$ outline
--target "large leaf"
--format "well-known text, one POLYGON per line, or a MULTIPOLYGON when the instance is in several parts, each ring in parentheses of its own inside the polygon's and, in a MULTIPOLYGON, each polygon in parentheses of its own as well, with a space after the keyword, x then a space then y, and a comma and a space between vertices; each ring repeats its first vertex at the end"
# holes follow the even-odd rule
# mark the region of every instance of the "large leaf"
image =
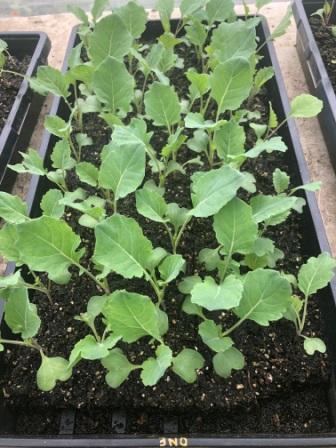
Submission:
POLYGON ((314 96, 307 94, 302 94, 292 99, 291 105, 290 116, 297 118, 309 118, 314 117, 320 113, 323 107, 323 102, 314 96))
POLYGON ((70 355, 70 359, 69 360, 71 365, 82 358, 83 359, 92 360, 103 359, 109 355, 109 350, 112 349, 121 338, 120 336, 111 335, 102 341, 97 341, 93 335, 87 335, 76 343, 70 355))
POLYGON ((144 101, 146 114, 147 114, 149 118, 153 120, 155 125, 160 126, 166 126, 169 130, 171 126, 180 120, 181 108, 178 97, 173 87, 162 84, 158 82, 154 82, 145 95, 144 101))
POLYGON ((135 293, 128 292, 124 290, 117 290, 107 297, 103 310, 103 313, 110 327, 114 333, 121 336, 125 342, 132 343, 145 336, 150 336, 160 341, 161 339, 159 327, 159 320, 156 307, 149 297, 135 293))
POLYGON ((234 58, 218 65, 217 65, 210 78, 211 96, 216 100, 218 107, 218 111, 221 113, 228 110, 234 110, 238 109, 243 101, 248 97, 253 84, 253 79, 251 66, 247 59, 241 58, 234 58))
POLYGON ((17 288, 15 289, 9 290, 7 297, 5 308, 5 321, 13 333, 17 334, 21 334, 22 339, 26 339, 34 337, 37 333, 40 327, 41 321, 37 313, 36 305, 29 302, 28 293, 27 288, 17 288))
POLYGON ((42 176, 46 174, 46 171, 43 166, 43 161, 41 157, 37 151, 32 148, 28 148, 27 153, 19 152, 22 157, 22 162, 18 164, 12 165, 8 165, 10 169, 16 172, 21 173, 25 173, 27 172, 31 174, 41 175, 42 176))
POLYGON ((168 255, 160 265, 159 270, 161 278, 165 283, 169 283, 174 280, 185 267, 185 261, 182 256, 178 254, 168 255))
POLYGON ((48 357, 44 355, 42 357, 42 362, 37 372, 37 384, 39 389, 46 392, 52 390, 55 386, 57 381, 65 381, 69 379, 72 375, 72 371, 69 367, 69 362, 61 357, 48 357))
POLYGON ((144 145, 132 145, 120 147, 112 143, 104 147, 102 154, 102 161, 99 174, 99 185, 104 188, 112 190, 116 199, 123 198, 137 189, 143 181, 145 174, 145 169, 146 159, 144 145))
POLYGON ((92 16, 95 23, 100 17, 101 17, 105 9, 108 5, 109 4, 109 0, 94 0, 93 7, 92 5, 91 12, 92 16))
POLYGON ((152 188, 144 187, 144 188, 136 192, 136 205, 138 213, 153 221, 158 222, 165 222, 166 220, 165 216, 167 211, 167 205, 164 199, 159 192, 152 188))
POLYGON ((126 278, 141 277, 144 275, 146 266, 152 251, 152 244, 143 234, 141 227, 134 219, 119 215, 115 215, 98 224, 95 228, 96 244, 94 254, 94 260, 101 265, 110 270, 116 272, 126 278))
POLYGON ((223 250, 225 254, 232 254, 237 253, 246 254, 251 252, 254 243, 258 235, 258 227, 252 216, 252 208, 239 198, 234 198, 219 211, 214 217, 214 228, 218 242, 223 246, 223 250))
POLYGON ((231 162, 231 156, 236 156, 240 155, 244 153, 244 147, 246 138, 244 128, 234 121, 232 120, 219 127, 221 128, 215 132, 214 139, 218 156, 226 162, 228 163, 231 162))
POLYGON ((144 31, 145 31, 147 19, 147 14, 144 8, 132 0, 125 5, 117 9, 115 12, 121 19, 129 32, 133 37, 135 39, 139 38, 144 31))
POLYGON ((203 368, 205 360, 202 355, 196 351, 191 349, 185 348, 173 359, 173 365, 172 370, 184 380, 188 383, 192 383, 196 381, 197 377, 197 370, 203 368))
POLYGON ((105 60, 109 55, 119 60, 121 60, 128 53, 131 47, 133 39, 122 20, 117 14, 111 14, 100 20, 96 25, 90 38, 89 51, 90 56, 95 66, 97 66, 105 60))
POLYGON ((52 165, 54 169, 69 170, 75 166, 75 160, 71 156, 71 150, 68 141, 64 140, 60 140, 54 145, 53 151, 51 155, 52 165))
POLYGON ((234 198, 238 190, 244 183, 244 176, 238 171, 227 165, 218 169, 214 169, 204 173, 198 172, 192 176, 192 192, 191 194, 193 206, 192 215, 198 217, 207 217, 215 214, 232 199, 234 198))
POLYGON ((22 199, 17 196, 12 195, 8 193, 1 191, 0 194, 0 218, 2 218, 9 223, 18 224, 26 221, 30 218, 27 217, 27 207, 26 203, 22 201, 22 199))
POLYGON ((170 31, 170 18, 172 14, 174 7, 174 0, 156 0, 155 4, 155 8, 159 13, 162 24, 165 31, 170 31))
POLYGON ((326 251, 317 257, 312 257, 303 265, 301 267, 298 274, 298 285, 300 290, 307 296, 316 293, 320 289, 326 287, 333 277, 335 273, 336 262, 326 251))
POLYGON ((167 346, 161 344, 156 350, 156 358, 152 357, 143 362, 142 366, 141 378, 145 386, 154 386, 164 374, 170 366, 172 362, 173 356, 171 349, 167 346))
POLYGON ((109 109, 112 113, 116 113, 120 109, 126 112, 128 112, 131 101, 133 97, 134 83, 134 79, 128 72, 124 64, 113 57, 107 57, 98 67, 94 73, 93 78, 93 88, 99 100, 106 104, 109 109))
POLYGON ((61 220, 50 217, 44 216, 18 225, 18 238, 17 245, 22 261, 29 266, 32 271, 47 272, 50 279, 57 283, 64 284, 68 282, 71 276, 68 269, 72 264, 78 265, 80 259, 83 254, 83 250, 77 250, 81 242, 80 237, 76 235, 68 224, 61 220))
POLYGON ((207 1, 208 0, 181 0, 180 7, 181 13, 184 19, 185 18, 191 16, 192 16, 202 8, 204 7, 207 1))
POLYGON ((245 21, 236 21, 232 23, 222 23, 214 30, 211 45, 214 51, 215 55, 219 62, 223 63, 230 59, 240 57, 249 59, 252 54, 254 54, 257 46, 256 39, 256 33, 255 28, 245 21))
POLYGON ((127 378, 132 371, 140 367, 129 362, 127 358, 123 353, 121 349, 117 348, 111 350, 109 356, 103 359, 102 360, 102 364, 108 371, 106 377, 106 381, 109 386, 113 388, 118 388, 127 378))
POLYGON ((214 321, 208 320, 204 320, 199 326, 199 334, 201 337, 203 342, 210 347, 212 351, 219 352, 223 352, 230 348, 233 344, 231 337, 222 337, 222 330, 220 325, 216 325, 214 321))
POLYGON ((257 269, 246 274, 244 281, 244 289, 242 298, 238 307, 234 311, 239 317, 252 320, 263 326, 268 326, 270 321, 275 321, 282 318, 291 301, 291 286, 288 280, 281 276, 277 271, 264 269, 257 269))
POLYGON ((45 194, 42 199, 40 205, 43 215, 48 216, 55 218, 60 218, 64 215, 65 206, 58 202, 64 197, 61 191, 57 189, 49 189, 45 194))
POLYGON ((228 310, 237 307, 239 304, 242 296, 243 288, 242 282, 230 274, 219 286, 212 277, 207 276, 201 283, 197 283, 193 288, 191 292, 191 302, 200 306, 210 311, 217 310, 228 310))
POLYGON ((234 0, 210 0, 206 5, 206 11, 208 20, 210 25, 214 24, 216 21, 221 22, 231 18, 235 18, 234 5, 234 0))
POLYGON ((281 196, 277 196, 261 195, 253 197, 251 201, 251 205, 255 222, 259 223, 278 215, 288 211, 295 206, 296 200, 298 198, 292 197, 281 196))
POLYGON ((5 224, 0 230, 0 252, 2 257, 9 261, 21 262, 20 257, 19 248, 17 244, 18 236, 17 225, 13 224, 5 224))

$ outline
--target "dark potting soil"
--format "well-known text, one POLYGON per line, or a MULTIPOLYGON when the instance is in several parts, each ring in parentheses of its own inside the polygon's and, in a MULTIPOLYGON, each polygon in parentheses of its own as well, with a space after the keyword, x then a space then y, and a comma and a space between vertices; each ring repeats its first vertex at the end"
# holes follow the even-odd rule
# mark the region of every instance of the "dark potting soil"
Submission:
MULTIPOLYGON (((1 132, 5 124, 13 104, 16 96, 19 90, 22 83, 23 78, 19 76, 9 73, 1 73, 0 80, 0 132, 1 132)), ((18 59, 13 56, 8 56, 4 69, 16 72, 21 74, 25 74, 29 65, 31 58, 30 56, 26 56, 22 59, 18 59)))
MULTIPOLYGON (((235 331, 233 339, 246 358, 246 367, 226 380, 214 374, 211 363, 213 354, 197 336, 198 318, 184 314, 181 309, 184 298, 177 288, 177 282, 173 282, 166 290, 165 304, 171 326, 164 339, 176 355, 184 347, 198 349, 206 359, 206 367, 199 373, 197 382, 189 385, 169 370, 155 387, 143 387, 138 372, 133 372, 125 383, 115 391, 105 384, 105 370, 99 362, 82 361, 75 369, 72 378, 64 383, 59 382, 51 393, 43 393, 36 388, 35 377, 39 364, 39 355, 24 349, 8 347, 4 353, 4 373, 1 378, 0 385, 6 405, 17 417, 16 431, 30 435, 29 429, 40 416, 43 421, 43 434, 54 434, 59 421, 59 412, 63 409, 77 409, 75 433, 110 433, 112 415, 115 409, 124 409, 130 412, 125 433, 162 433, 163 416, 180 415, 179 424, 183 432, 254 433, 317 433, 331 431, 326 390, 330 376, 330 366, 327 354, 306 355, 292 323, 282 320, 264 328, 249 320, 235 331)), ((72 280, 66 287, 52 285, 53 306, 49 304, 45 296, 36 293, 31 299, 37 304, 42 323, 38 339, 48 355, 68 357, 72 348, 79 339, 89 333, 87 327, 73 318, 85 310, 88 299, 100 293, 94 283, 74 270, 72 280)), ((278 262, 278 268, 290 273, 297 273, 299 267, 309 256, 309 243, 304 240, 304 218, 294 211, 285 223, 269 230, 266 235, 271 236, 286 256, 278 262)), ((216 243, 211 219, 193 219, 182 238, 179 251, 187 261, 187 274, 205 274, 204 268, 198 261, 198 252, 205 247, 215 247, 216 243)), ((274 153, 248 162, 244 167, 256 177, 258 191, 272 195, 272 173, 276 167, 288 171, 295 185, 295 175, 290 168, 286 154, 274 153)), ((118 203, 118 212, 137 219, 154 247, 161 246, 170 251, 169 240, 164 228, 138 215, 133 194, 118 203)), ((110 132, 104 122, 93 113, 85 116, 85 131, 93 139, 94 145, 83 148, 82 159, 98 164, 102 147, 109 142, 110 132)), ((190 176, 193 172, 209 168, 204 160, 204 167, 187 165, 186 174, 174 173, 167 178, 165 199, 190 208, 190 176)), ((310 301, 305 333, 310 336, 319 336, 325 339, 324 322, 319 309, 319 295, 310 301)), ((149 285, 142 279, 126 280, 114 274, 108 278, 112 290, 125 289, 154 297, 149 285)), ((144 338, 133 344, 120 346, 132 362, 140 363, 154 353, 154 347, 144 338)), ((78 226, 78 214, 68 209, 66 218, 87 247, 87 261, 93 250, 92 230, 78 226)), ((266 89, 250 104, 250 110, 260 112, 260 122, 267 122, 268 97, 266 89)), ((168 75, 182 98, 187 95, 187 84, 180 69, 174 69, 168 75)), ((226 311, 207 314, 225 328, 235 323, 235 317, 226 311)), ((159 152, 168 137, 163 130, 149 126, 148 131, 155 131, 151 143, 159 152)), ((188 57, 187 66, 197 66, 194 53, 181 46, 180 57, 188 57)), ((178 153, 178 161, 182 163, 193 156, 186 146, 178 153)), ((71 190, 81 185, 74 173, 69 173, 68 182, 71 190)), ((252 147, 255 141, 254 133, 246 126, 247 139, 246 148, 252 147)), ((146 178, 153 177, 148 170, 146 178)), ((138 86, 143 81, 139 75, 138 86)))
POLYGON ((336 37, 332 36, 331 28, 324 26, 320 17, 316 16, 311 16, 309 20, 314 36, 319 48, 322 58, 324 62, 331 82, 333 86, 336 92, 336 37))

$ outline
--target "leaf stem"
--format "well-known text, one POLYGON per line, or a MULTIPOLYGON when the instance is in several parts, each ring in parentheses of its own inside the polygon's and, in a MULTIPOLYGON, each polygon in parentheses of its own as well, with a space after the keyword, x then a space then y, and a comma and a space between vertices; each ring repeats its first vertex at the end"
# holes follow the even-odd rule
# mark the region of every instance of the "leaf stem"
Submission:
POLYGON ((0 342, 1 344, 12 345, 23 346, 35 349, 39 351, 40 352, 42 351, 43 353, 42 349, 38 343, 37 343, 33 340, 29 341, 29 340, 24 341, 20 341, 14 340, 4 339, 0 337, 0 342))
POLYGON ((190 221, 192 217, 190 215, 183 224, 180 229, 176 235, 173 248, 174 254, 176 254, 176 251, 179 244, 184 231, 186 227, 190 221))
POLYGON ((166 222, 163 222, 163 224, 169 236, 172 247, 174 254, 176 253, 174 245, 174 238, 171 230, 166 222))
POLYGON ((309 296, 305 295, 304 302, 304 306, 302 315, 302 319, 298 314, 299 320, 299 334, 301 335, 303 331, 305 324, 308 308, 308 300, 309 296))
POLYGON ((268 134, 266 138, 267 139, 269 139, 278 132, 281 127, 288 121, 288 120, 287 116, 276 128, 269 133, 268 134))
POLYGON ((110 293, 109 287, 105 285, 96 278, 89 270, 84 267, 79 263, 74 263, 73 261, 73 264, 79 268, 82 271, 89 277, 106 293, 110 293))

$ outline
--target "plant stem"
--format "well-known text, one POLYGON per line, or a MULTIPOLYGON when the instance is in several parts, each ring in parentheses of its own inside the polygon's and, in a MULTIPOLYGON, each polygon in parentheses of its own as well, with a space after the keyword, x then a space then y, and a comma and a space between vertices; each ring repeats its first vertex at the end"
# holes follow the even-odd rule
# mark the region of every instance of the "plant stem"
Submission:
POLYGON ((164 291, 163 291, 160 289, 150 273, 146 270, 144 270, 144 273, 147 280, 151 285, 153 289, 154 290, 158 300, 158 304, 161 305, 163 298, 164 291))
POLYGON ((225 260, 225 266, 223 271, 220 277, 220 281, 223 282, 224 279, 231 261, 232 259, 232 252, 230 251, 225 260))
POLYGON ((16 72, 9 70, 4 69, 0 71, 2 72, 0 73, 5 73, 12 74, 16 76, 18 76, 25 79, 27 78, 26 76, 16 72))
POLYGON ((299 317, 299 334, 301 335, 303 331, 305 325, 306 315, 307 317, 308 303, 308 297, 309 296, 305 295, 304 302, 304 306, 303 311, 302 318, 299 317))
POLYGON ((71 150, 77 161, 78 162, 80 161, 80 157, 76 150, 74 145, 70 136, 69 136, 68 140, 71 150))
POLYGON ((173 249, 174 253, 176 253, 177 248, 180 242, 180 240, 184 231, 186 227, 190 221, 192 217, 190 216, 189 216, 181 227, 175 238, 173 249))
POLYGON ((163 222, 163 224, 169 236, 170 240, 173 250, 174 254, 177 253, 174 250, 174 240, 173 235, 171 231, 171 230, 166 222, 163 222))
POLYGON ((98 280, 97 279, 89 270, 85 268, 79 263, 74 263, 72 260, 72 263, 76 266, 82 271, 96 283, 105 293, 109 293, 110 291, 108 287, 107 287, 98 280))
POLYGON ((281 127, 288 121, 288 118, 285 118, 278 126, 269 133, 267 134, 266 139, 269 139, 278 132, 281 127))
POLYGON ((11 340, 0 338, 0 342, 1 344, 12 345, 23 346, 35 349, 41 352, 42 349, 41 348, 38 344, 33 341, 31 342, 27 341, 23 341, 11 340))

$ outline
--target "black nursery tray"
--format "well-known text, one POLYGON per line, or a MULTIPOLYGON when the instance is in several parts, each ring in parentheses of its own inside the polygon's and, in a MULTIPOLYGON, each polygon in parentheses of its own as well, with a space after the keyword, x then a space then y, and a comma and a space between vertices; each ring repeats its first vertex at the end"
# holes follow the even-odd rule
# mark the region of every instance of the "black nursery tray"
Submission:
MULTIPOLYGON (((27 81, 23 80, 10 111, 5 124, 0 135, 0 190, 5 191, 10 191, 13 185, 16 175, 13 171, 8 169, 6 165, 18 163, 19 158, 18 151, 24 151, 29 143, 33 131, 36 124, 43 101, 43 97, 31 90, 27 81)), ((9 32, 7 33, 0 33, 0 38, 7 42, 9 54, 20 60, 25 57, 30 57, 29 65, 25 74, 29 76, 33 75, 36 71, 39 65, 46 64, 48 55, 50 50, 50 42, 48 37, 45 33, 37 32, 9 32)))
MULTIPOLYGON (((287 436, 283 433, 274 435, 240 436, 209 434, 189 434, 180 429, 178 416, 162 419, 161 429, 160 433, 144 435, 130 434, 126 433, 128 414, 117 410, 111 415, 110 422, 111 433, 113 428, 114 435, 93 435, 80 436, 74 435, 77 415, 76 411, 69 409, 60 412, 54 423, 57 428, 55 435, 42 437, 35 435, 24 437, 15 435, 0 437, 0 447, 117 447, 227 447, 327 447, 336 446, 336 432, 309 436, 305 435, 287 436)), ((308 192, 305 196, 307 203, 304 213, 304 221, 305 231, 303 245, 310 256, 318 255, 321 251, 330 251, 321 217, 314 194, 308 192)), ((297 184, 309 183, 309 175, 294 121, 290 120, 280 133, 289 149, 287 155, 293 181, 297 184)), ((270 98, 280 121, 289 113, 289 104, 273 45, 269 42, 263 49, 264 65, 272 65, 275 71, 275 76, 267 85, 270 98)), ((321 306, 327 325, 329 354, 331 361, 336 360, 336 308, 335 304, 336 292, 336 280, 321 293, 321 306)), ((27 199, 31 217, 39 216, 39 203, 47 187, 46 179, 33 176, 27 199)), ((0 402, 0 429, 15 427, 17 415, 6 408, 4 402, 0 402)), ((40 152, 47 166, 50 162, 50 155, 57 138, 45 132, 40 152)), ((330 427, 336 428, 336 396, 331 377, 329 388, 330 427)), ((50 114, 56 114, 66 119, 70 116, 63 101, 55 97, 50 114)), ((258 28, 258 35, 262 42, 269 37, 269 29, 264 19, 258 28)), ((149 24, 146 37, 156 36, 161 29, 160 23, 154 21, 149 24)), ((67 68, 67 59, 72 48, 78 41, 75 28, 71 36, 63 69, 67 68)), ((0 300, 0 321, 4 305, 0 300)), ((8 273, 13 272, 14 265, 8 267, 8 273)), ((94 408, 88 412, 94 416, 94 408)), ((32 434, 36 427, 32 424, 32 434)))
POLYGON ((309 21, 309 17, 318 9, 323 8, 324 0, 293 0, 293 11, 297 27, 297 49, 303 70, 311 91, 315 95, 323 101, 324 107, 319 116, 319 120, 333 166, 336 170, 336 95, 328 74, 327 70, 314 36, 309 21))

